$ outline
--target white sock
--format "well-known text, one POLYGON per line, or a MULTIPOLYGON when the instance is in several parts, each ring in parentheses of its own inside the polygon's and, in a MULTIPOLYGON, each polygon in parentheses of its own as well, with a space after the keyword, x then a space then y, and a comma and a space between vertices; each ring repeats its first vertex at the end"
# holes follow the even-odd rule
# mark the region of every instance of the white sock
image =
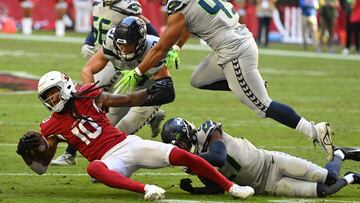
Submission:
POLYGON ((343 161, 345 157, 345 155, 342 150, 339 149, 335 151, 334 154, 334 155, 339 156, 343 161))
POLYGON ((342 178, 346 180, 347 184, 350 184, 354 182, 354 178, 352 173, 346 175, 342 178))
POLYGON ((56 36, 61 36, 61 37, 65 35, 65 25, 63 21, 64 20, 58 20, 55 22, 55 26, 56 36))
POLYGON ((304 118, 302 117, 299 122, 297 126, 296 125, 296 130, 306 135, 312 139, 316 139, 317 137, 317 132, 314 124, 308 121, 304 118))
POLYGON ((32 18, 26 17, 28 18, 23 18, 21 22, 22 26, 22 33, 26 35, 30 35, 32 32, 32 18))

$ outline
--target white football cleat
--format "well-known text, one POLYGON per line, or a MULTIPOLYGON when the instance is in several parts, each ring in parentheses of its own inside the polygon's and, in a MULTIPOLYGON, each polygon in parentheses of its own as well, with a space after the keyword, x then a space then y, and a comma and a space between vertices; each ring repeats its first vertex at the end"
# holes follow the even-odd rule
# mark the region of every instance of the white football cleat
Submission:
POLYGON ((255 192, 253 188, 249 186, 240 186, 234 183, 230 188, 228 192, 230 194, 234 197, 237 198, 245 199, 249 198, 254 195, 255 192))
POLYGON ((165 190, 155 185, 152 185, 146 184, 144 189, 145 191, 144 199, 147 201, 161 200, 161 199, 165 198, 165 190))
POLYGON ((53 165, 60 165, 64 166, 69 165, 75 165, 77 161, 75 157, 70 154, 66 152, 65 153, 56 158, 57 159, 52 160, 50 164, 53 165))
POLYGON ((330 161, 333 160, 334 150, 332 143, 331 135, 332 135, 331 129, 328 123, 326 122, 322 122, 315 125, 315 126, 317 133, 317 137, 315 141, 316 142, 317 142, 321 145, 325 152, 328 160, 330 161))

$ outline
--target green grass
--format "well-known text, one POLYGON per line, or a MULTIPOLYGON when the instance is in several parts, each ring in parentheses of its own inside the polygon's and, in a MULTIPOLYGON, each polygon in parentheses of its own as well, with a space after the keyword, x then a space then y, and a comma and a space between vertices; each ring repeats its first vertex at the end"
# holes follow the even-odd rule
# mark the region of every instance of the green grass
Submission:
MULTIPOLYGON (((360 103, 359 60, 344 60, 260 55, 259 65, 263 78, 269 82, 269 94, 272 99, 285 103, 295 108, 297 112, 306 118, 317 122, 326 121, 330 122, 335 132, 333 140, 336 145, 360 147, 359 122, 360 103)), ((73 176, 67 174, 84 174, 87 162, 83 157, 79 157, 78 164, 74 166, 64 167, 50 167, 48 173, 59 175, 38 176, 28 169, 19 156, 15 153, 17 140, 26 131, 30 129, 38 130, 38 125, 49 113, 42 105, 35 94, 2 94, 0 88, 0 148, 2 156, 0 156, 0 202, 137 202, 142 201, 143 195, 121 190, 109 188, 101 184, 91 184, 87 176, 73 176)), ((326 161, 322 150, 318 147, 313 151, 311 142, 304 136, 269 119, 259 119, 230 92, 217 92, 193 89, 190 85, 190 78, 192 71, 207 53, 206 51, 197 51, 183 50, 181 54, 182 60, 182 69, 172 71, 176 90, 176 102, 162 106, 168 118, 180 116, 199 124, 205 119, 211 119, 222 122, 224 130, 235 136, 244 136, 258 146, 271 150, 279 150, 308 159, 320 165, 324 165, 326 161)), ((27 41, 0 39, 0 71, 22 71, 40 76, 47 71, 58 70, 68 73, 75 81, 80 79, 80 71, 85 62, 80 53, 81 44, 27 41)), ((156 170, 140 170, 132 177, 138 181, 157 184, 165 188, 178 184, 181 178, 188 177, 185 173, 179 176, 156 175, 148 176, 142 175, 146 172, 167 174, 181 172, 176 167, 156 170)), ((228 195, 193 196, 183 192, 176 186, 168 189, 167 199, 174 199, 222 202, 235 201, 228 195)), ((358 185, 352 185, 325 200, 335 201, 355 201, 360 199, 360 189, 358 185)), ((295 201, 299 198, 289 198, 270 196, 255 196, 249 201, 254 202, 277 201, 295 201)), ((349 170, 360 171, 360 164, 348 161, 343 164, 342 174, 349 170)), ((302 50, 298 46, 273 44, 271 48, 279 48, 290 50, 302 50)), ((146 126, 138 133, 141 137, 150 139, 150 129, 146 126)), ((63 152, 65 145, 61 145, 57 155, 63 152)), ((194 183, 199 184, 193 176, 194 183)))

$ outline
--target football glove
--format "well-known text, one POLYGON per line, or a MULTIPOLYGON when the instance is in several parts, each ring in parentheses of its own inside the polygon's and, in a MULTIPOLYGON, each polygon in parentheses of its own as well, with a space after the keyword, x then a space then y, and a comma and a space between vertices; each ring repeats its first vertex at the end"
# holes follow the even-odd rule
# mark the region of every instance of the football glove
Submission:
POLYGON ((169 51, 167 55, 166 61, 165 63, 168 69, 178 69, 180 64, 180 47, 176 45, 174 45, 169 51))
POLYGON ((81 51, 81 52, 84 58, 87 59, 88 59, 95 54, 95 47, 94 45, 84 44, 83 46, 82 44, 81 51))
POLYGON ((124 94, 128 91, 130 90, 130 92, 133 91, 137 83, 141 81, 141 76, 140 76, 136 73, 134 69, 132 70, 125 70, 121 71, 122 77, 118 83, 114 86, 115 89, 114 94, 124 94))
POLYGON ((32 131, 29 131, 21 137, 18 144, 17 150, 16 152, 20 155, 22 155, 30 152, 28 151, 34 148, 37 148, 41 143, 41 137, 37 136, 36 132, 32 131))
POLYGON ((198 133, 205 134, 206 137, 211 136, 214 131, 214 130, 218 129, 221 133, 222 131, 222 125, 223 124, 214 122, 211 120, 207 120, 203 122, 199 128, 198 133))

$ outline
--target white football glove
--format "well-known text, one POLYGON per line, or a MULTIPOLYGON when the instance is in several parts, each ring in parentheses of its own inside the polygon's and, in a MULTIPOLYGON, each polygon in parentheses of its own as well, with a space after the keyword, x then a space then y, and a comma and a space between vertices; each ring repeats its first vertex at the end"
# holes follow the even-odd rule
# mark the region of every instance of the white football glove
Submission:
POLYGON ((84 44, 83 46, 82 44, 81 51, 81 52, 84 58, 87 59, 88 59, 95 54, 95 46, 86 44, 84 44))

